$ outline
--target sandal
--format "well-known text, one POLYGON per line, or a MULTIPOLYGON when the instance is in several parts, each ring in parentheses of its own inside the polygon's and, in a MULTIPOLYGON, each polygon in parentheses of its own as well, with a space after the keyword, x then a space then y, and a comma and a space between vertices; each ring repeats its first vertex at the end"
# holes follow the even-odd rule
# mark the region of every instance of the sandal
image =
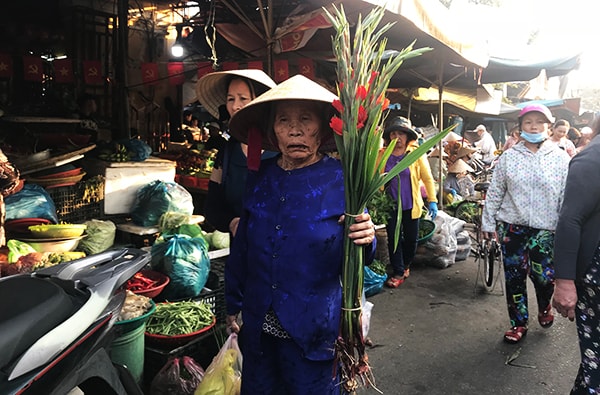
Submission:
POLYGON ((387 280, 385 283, 386 286, 390 288, 398 288, 404 282, 404 278, 391 277, 387 279, 387 280))
POLYGON ((519 342, 526 336, 528 328, 521 326, 516 326, 514 327, 513 327, 504 334, 504 339, 506 342, 514 344, 519 342))
POLYGON ((540 325, 544 328, 548 328, 552 326, 554 321, 554 316, 553 314, 551 305, 548 305, 543 311, 538 314, 538 321, 540 325))
POLYGON ((404 271, 404 279, 407 279, 410 275, 410 269, 408 268, 407 267, 404 271))

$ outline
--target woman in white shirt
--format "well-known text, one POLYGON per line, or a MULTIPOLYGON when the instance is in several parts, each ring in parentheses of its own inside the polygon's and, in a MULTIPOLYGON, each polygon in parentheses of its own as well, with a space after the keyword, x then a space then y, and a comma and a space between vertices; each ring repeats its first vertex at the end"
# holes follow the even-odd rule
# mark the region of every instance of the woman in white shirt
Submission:
POLYGON ((532 104, 523 108, 518 116, 522 140, 501 155, 496 166, 486 198, 482 219, 482 229, 486 240, 497 236, 503 255, 507 304, 511 327, 504 335, 504 341, 511 343, 518 343, 527 334, 529 317, 527 295, 527 277, 531 278, 534 285, 539 310, 538 321, 542 327, 547 328, 553 324, 552 308, 550 304, 554 291, 553 238, 563 197, 570 158, 567 153, 548 141, 548 130, 553 118, 549 109, 541 104, 532 104))

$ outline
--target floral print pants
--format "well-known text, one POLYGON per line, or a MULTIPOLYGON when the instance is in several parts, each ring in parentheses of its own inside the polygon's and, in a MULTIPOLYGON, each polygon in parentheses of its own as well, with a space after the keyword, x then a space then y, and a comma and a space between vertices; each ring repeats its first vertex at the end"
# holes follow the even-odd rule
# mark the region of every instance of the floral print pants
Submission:
POLYGON ((575 312, 581 357, 581 361, 579 369, 571 395, 596 394, 600 394, 600 275, 600 245, 585 275, 582 280, 576 283, 578 298, 575 312))
POLYGON ((540 310, 544 310, 550 303, 554 290, 554 276, 553 257, 554 235, 552 231, 536 229, 525 226, 500 223, 498 227, 498 234, 504 258, 503 260, 505 276, 507 305, 511 326, 522 326, 527 327, 529 318, 527 290, 527 276, 534 284, 538 306, 540 310))

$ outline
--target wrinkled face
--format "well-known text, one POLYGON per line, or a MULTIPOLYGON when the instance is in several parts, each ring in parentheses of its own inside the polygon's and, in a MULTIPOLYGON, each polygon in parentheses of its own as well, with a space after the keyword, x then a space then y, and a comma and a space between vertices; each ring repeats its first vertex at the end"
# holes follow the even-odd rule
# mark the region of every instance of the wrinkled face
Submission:
POLYGON ((253 99, 252 94, 250 88, 247 83, 239 79, 235 79, 230 82, 228 89, 226 101, 226 107, 229 114, 231 116, 241 109, 253 99))
POLYGON ((562 126, 557 126, 553 128, 553 138, 554 136, 557 140, 562 138, 565 137, 568 131, 568 129, 566 125, 560 125, 562 126))
POLYGON ((541 113, 535 111, 527 113, 523 117, 521 123, 521 129, 528 133, 543 133, 548 131, 549 124, 545 116, 541 113))
POLYGON ((399 152, 398 151, 402 153, 406 151, 408 140, 408 136, 405 132, 399 131, 394 130, 390 132, 390 140, 394 140, 395 139, 397 140, 394 149, 395 152, 399 152))
POLYGON ((275 111, 274 123, 273 128, 279 149, 284 157, 296 160, 300 160, 305 159, 317 154, 321 141, 320 131, 321 129, 321 121, 317 106, 312 102, 300 100, 285 100, 277 103, 275 111))

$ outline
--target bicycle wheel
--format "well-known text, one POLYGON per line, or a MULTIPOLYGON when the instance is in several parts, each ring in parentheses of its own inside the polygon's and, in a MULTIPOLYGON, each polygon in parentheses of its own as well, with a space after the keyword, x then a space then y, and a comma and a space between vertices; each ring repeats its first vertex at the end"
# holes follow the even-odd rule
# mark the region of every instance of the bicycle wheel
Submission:
POLYGON ((478 227, 480 225, 479 206, 478 202, 465 200, 457 204, 455 212, 455 217, 468 223, 474 224, 478 227))
POLYGON ((489 243, 483 263, 484 263, 483 272, 484 285, 487 291, 491 291, 494 287, 497 281, 500 274, 500 270, 502 263, 502 255, 500 247, 496 241, 492 239, 489 243))

